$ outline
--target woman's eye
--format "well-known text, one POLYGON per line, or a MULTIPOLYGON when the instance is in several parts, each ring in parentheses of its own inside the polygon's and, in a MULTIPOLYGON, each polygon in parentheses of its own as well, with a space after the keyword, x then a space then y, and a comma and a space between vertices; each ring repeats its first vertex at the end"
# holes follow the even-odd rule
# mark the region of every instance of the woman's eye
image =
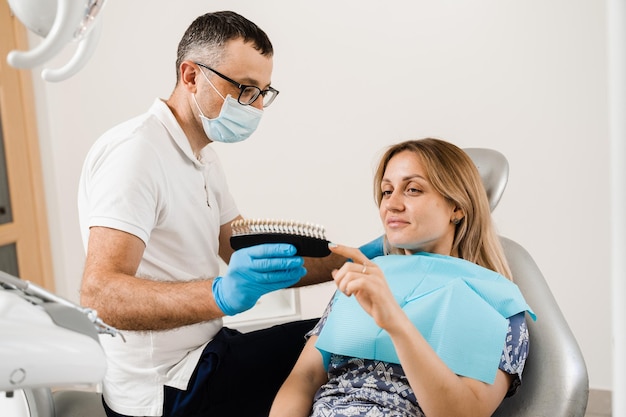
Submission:
POLYGON ((382 190, 382 197, 387 197, 391 195, 392 193, 392 191, 390 190, 382 190))
POLYGON ((408 187, 406 190, 406 194, 409 195, 417 195, 421 193, 422 192, 421 189, 416 188, 412 187, 408 187))

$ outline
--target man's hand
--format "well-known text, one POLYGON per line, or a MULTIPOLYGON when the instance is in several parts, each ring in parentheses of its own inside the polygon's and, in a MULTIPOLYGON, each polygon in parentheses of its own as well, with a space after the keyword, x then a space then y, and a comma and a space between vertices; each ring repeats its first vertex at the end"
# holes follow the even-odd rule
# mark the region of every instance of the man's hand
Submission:
POLYGON ((217 276, 212 284, 213 295, 218 307, 227 315, 233 315, 249 309, 254 306, 258 299, 264 294, 294 285, 306 274, 306 270, 303 266, 304 262, 303 258, 295 255, 296 249, 293 245, 285 244, 264 244, 238 250, 233 253, 226 273, 223 277, 217 276))

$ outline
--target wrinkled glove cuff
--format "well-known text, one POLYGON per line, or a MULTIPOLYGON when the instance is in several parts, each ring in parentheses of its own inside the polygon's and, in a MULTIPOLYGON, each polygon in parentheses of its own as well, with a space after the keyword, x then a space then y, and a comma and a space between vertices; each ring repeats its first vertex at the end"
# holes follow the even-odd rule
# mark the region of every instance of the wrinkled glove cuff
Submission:
POLYGON ((221 286, 223 277, 219 276, 213 280, 212 287, 212 291, 214 299, 217 305, 222 311, 225 315, 230 316, 237 314, 240 312, 233 308, 227 303, 222 294, 221 286))

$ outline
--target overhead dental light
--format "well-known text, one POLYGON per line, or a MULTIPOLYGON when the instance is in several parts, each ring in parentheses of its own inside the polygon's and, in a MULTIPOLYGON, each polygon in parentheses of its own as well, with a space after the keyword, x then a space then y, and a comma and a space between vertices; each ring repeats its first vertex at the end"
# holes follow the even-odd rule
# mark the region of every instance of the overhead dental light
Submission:
POLYGON ((9 7, 14 15, 31 31, 44 38, 42 42, 30 50, 26 51, 11 51, 7 56, 7 61, 12 67, 27 69, 42 65, 59 54, 68 44, 74 41, 78 43, 75 53, 69 61, 62 67, 55 69, 46 68, 42 70, 42 78, 47 81, 54 82, 62 81, 76 74, 86 63, 92 55, 99 39, 102 25, 100 16, 105 0, 8 0, 9 7))

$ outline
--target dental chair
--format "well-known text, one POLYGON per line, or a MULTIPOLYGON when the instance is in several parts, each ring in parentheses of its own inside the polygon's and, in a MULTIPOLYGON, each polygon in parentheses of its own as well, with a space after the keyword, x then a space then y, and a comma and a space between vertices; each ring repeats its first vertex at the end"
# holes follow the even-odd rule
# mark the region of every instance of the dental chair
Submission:
MULTIPOLYGON (((589 394, 587 369, 579 347, 541 272, 527 251, 510 239, 502 238, 505 253, 510 265, 515 282, 519 286, 527 301, 537 315, 537 321, 527 320, 530 336, 530 350, 523 375, 522 385, 514 396, 505 399, 493 416, 502 417, 584 417, 589 394)), ((101 394, 94 392, 62 390, 53 393, 47 388, 24 390, 31 409, 31 417, 106 417, 101 403, 101 394)), ((497 151, 481 148, 469 148, 465 150, 476 164, 488 194, 491 211, 498 204, 508 180, 509 165, 505 157, 497 151)))
MULTIPOLYGON (((588 375, 584 359, 577 343, 548 285, 538 267, 528 252, 517 243, 507 238, 501 237, 504 251, 513 275, 514 282, 518 285, 526 300, 537 315, 537 321, 527 320, 530 337, 530 348, 523 375, 522 384, 514 396, 506 398, 494 414, 495 417, 584 417, 589 394, 588 375)), ((488 195, 492 212, 499 201, 508 179, 508 162, 502 154, 493 150, 478 148, 469 148, 465 150, 475 163, 479 171, 488 195)))

